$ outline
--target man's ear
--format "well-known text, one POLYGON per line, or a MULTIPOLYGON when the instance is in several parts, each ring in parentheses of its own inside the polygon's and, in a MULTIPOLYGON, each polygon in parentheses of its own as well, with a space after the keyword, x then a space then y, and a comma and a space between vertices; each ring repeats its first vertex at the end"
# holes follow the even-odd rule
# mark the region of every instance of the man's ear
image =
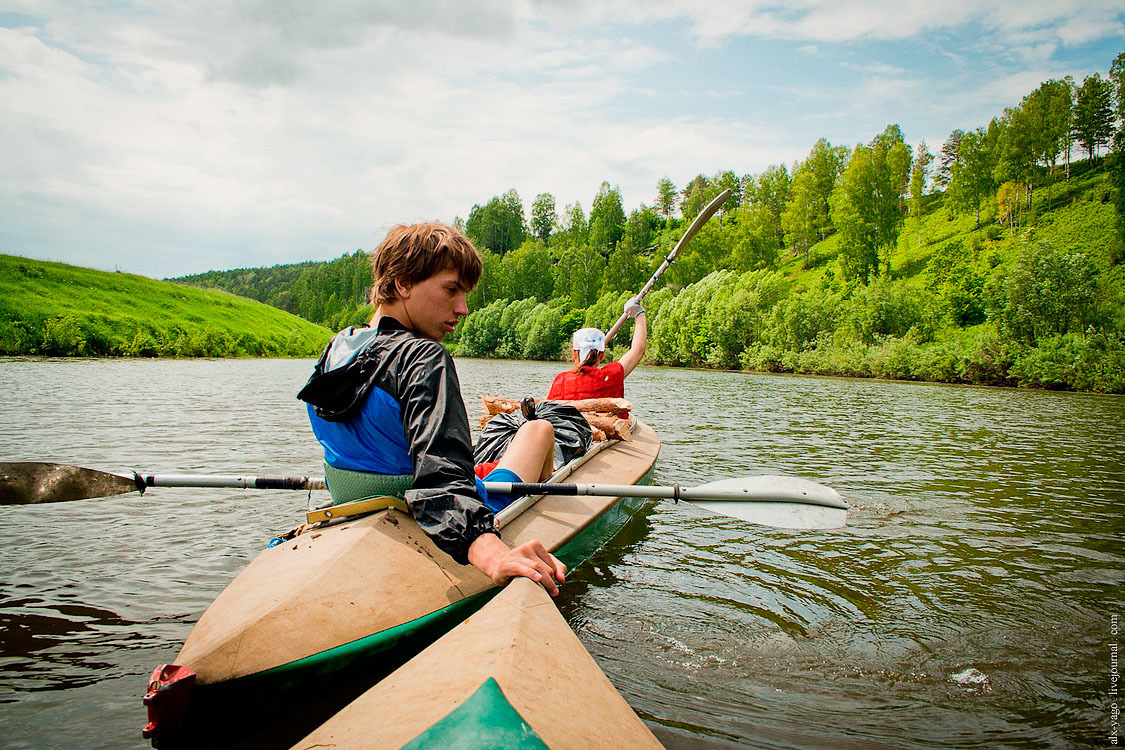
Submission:
POLYGON ((399 299, 408 299, 413 285, 400 279, 395 279, 395 285, 396 293, 399 299))

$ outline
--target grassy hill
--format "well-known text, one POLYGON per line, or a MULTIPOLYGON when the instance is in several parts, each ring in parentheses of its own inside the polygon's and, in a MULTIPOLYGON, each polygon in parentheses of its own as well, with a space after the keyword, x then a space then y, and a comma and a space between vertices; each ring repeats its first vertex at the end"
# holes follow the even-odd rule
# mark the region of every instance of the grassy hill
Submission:
POLYGON ((217 290, 208 290, 121 273, 112 273, 0 254, 0 355, 34 354, 61 356, 230 356, 299 357, 316 355, 331 335, 329 330, 273 307, 217 290))

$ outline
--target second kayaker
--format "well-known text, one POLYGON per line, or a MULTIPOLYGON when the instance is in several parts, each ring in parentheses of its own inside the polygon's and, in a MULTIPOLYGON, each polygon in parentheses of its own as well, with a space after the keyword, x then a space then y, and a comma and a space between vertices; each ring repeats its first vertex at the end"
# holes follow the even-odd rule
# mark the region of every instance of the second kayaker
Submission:
MULTIPOLYGON (((475 475, 470 430, 456 369, 441 341, 468 312, 465 295, 478 283, 483 267, 479 253, 461 231, 439 223, 393 227, 374 253, 372 299, 377 309, 368 327, 346 329, 336 335, 324 350, 299 398, 307 402, 312 431, 324 448, 327 482, 336 502, 381 494, 402 496, 415 520, 436 545, 461 564, 470 563, 500 586, 516 575, 540 582, 554 596, 565 575, 565 566, 537 540, 510 549, 501 539, 493 517, 511 498, 490 497, 475 475)), ((540 482, 553 472, 554 428, 545 420, 532 420, 521 427, 486 481, 540 482)))
POLYGON ((547 398, 551 400, 576 400, 592 398, 624 398, 624 380, 637 366, 645 353, 647 344, 647 317, 637 298, 633 297, 624 304, 624 314, 635 320, 630 348, 618 361, 602 365, 605 357, 605 334, 598 328, 582 328, 572 336, 572 352, 573 368, 558 374, 552 383, 547 398))

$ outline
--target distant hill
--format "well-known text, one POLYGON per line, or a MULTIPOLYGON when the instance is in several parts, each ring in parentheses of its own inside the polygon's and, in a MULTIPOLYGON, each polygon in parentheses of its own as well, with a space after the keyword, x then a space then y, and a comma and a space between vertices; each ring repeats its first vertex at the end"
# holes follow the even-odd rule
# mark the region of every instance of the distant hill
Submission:
POLYGON ((222 291, 209 290, 122 273, 114 273, 0 254, 0 354, 70 356, 303 357, 316 355, 332 334, 327 329, 276 308, 222 291))
POLYGON ((367 303, 371 281, 370 255, 361 250, 329 262, 306 262, 266 267, 216 271, 168 279, 170 281, 201 287, 219 289, 268 304, 334 330, 366 322, 374 312, 367 303))

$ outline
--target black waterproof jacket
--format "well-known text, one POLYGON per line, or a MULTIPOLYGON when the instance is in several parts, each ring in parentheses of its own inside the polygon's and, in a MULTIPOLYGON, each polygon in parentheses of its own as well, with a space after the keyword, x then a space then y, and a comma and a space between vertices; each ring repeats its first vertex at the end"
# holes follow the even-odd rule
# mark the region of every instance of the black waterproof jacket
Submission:
POLYGON ((373 386, 389 393, 400 406, 404 431, 414 471, 413 487, 404 494, 406 503, 414 519, 435 544, 461 564, 467 564, 468 547, 482 533, 497 533, 493 512, 482 502, 476 490, 470 428, 453 359, 439 343, 416 335, 396 320, 383 316, 370 336, 356 336, 367 332, 349 328, 336 336, 326 347, 298 398, 312 405, 318 418, 344 423, 358 413, 373 386))

